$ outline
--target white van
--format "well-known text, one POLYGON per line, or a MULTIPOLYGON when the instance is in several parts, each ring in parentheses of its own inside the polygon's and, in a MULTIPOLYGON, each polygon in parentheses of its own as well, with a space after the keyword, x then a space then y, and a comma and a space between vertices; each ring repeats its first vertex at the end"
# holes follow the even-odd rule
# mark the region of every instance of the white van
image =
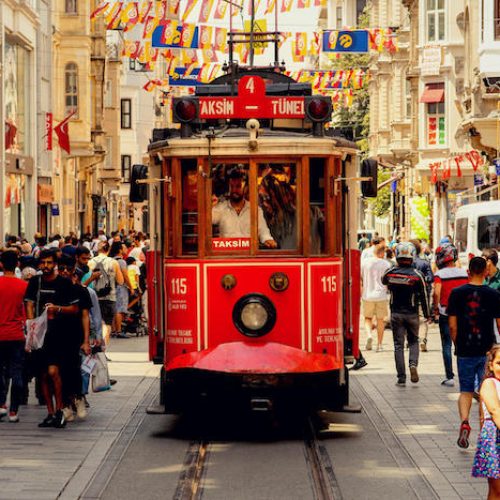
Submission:
POLYGON ((459 207, 456 213, 455 220, 455 228, 454 241, 459 254, 459 259, 462 264, 467 264, 470 255, 480 255, 483 248, 495 248, 500 251, 500 201, 487 201, 467 205, 459 207))

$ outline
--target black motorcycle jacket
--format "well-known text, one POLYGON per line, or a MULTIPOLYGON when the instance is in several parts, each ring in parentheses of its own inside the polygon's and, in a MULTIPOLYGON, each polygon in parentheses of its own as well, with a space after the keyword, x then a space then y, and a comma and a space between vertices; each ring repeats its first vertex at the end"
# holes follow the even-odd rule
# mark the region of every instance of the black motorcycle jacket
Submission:
POLYGON ((382 283, 387 286, 390 292, 391 296, 390 302, 391 312, 402 314, 418 314, 418 306, 420 301, 425 319, 429 318, 430 314, 426 291, 426 284, 425 279, 421 272, 410 266, 403 266, 397 265, 387 270, 382 278, 382 283))

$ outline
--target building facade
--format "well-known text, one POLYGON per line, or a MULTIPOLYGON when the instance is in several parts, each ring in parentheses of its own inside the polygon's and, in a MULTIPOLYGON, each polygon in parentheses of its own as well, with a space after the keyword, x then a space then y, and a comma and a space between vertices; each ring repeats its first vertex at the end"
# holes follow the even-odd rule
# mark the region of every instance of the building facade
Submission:
POLYGON ((32 238, 36 230, 37 212, 37 190, 40 140, 38 124, 37 106, 41 83, 38 70, 40 63, 39 33, 47 29, 46 15, 41 19, 37 12, 50 7, 46 2, 34 0, 3 0, 0 4, 0 138, 4 142, 0 150, 0 192, 1 200, 0 233, 3 239, 7 234, 20 235, 32 238))

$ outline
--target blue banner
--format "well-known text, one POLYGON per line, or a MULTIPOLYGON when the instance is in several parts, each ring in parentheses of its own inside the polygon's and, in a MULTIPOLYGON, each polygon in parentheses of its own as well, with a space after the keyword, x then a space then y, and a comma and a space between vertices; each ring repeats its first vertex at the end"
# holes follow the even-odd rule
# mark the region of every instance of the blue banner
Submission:
POLYGON ((174 69, 174 75, 169 76, 169 85, 174 86, 196 86, 203 85, 203 83, 197 80, 200 72, 200 68, 195 68, 188 76, 184 76, 187 68, 181 67, 174 69))
POLYGON ((178 33, 178 35, 173 36, 172 39, 177 41, 169 44, 165 42, 165 30, 173 28, 170 26, 161 25, 159 26, 153 31, 152 38, 152 48, 198 48, 199 42, 199 28, 195 27, 191 40, 189 40, 189 46, 182 46, 181 44, 183 28, 183 24, 178 24, 175 29, 178 33))
POLYGON ((498 176, 500 176, 500 158, 497 158, 493 160, 493 161, 495 168, 497 177, 498 176))
POLYGON ((369 35, 368 30, 344 30, 342 31, 334 30, 323 31, 322 52, 351 53, 367 53, 369 50, 369 35))

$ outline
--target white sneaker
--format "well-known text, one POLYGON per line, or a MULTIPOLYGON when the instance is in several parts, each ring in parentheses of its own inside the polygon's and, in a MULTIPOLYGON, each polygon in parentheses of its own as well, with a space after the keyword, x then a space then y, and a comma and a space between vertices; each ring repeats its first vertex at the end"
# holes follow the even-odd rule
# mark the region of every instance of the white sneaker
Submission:
POLYGON ((69 422, 74 421, 75 417, 74 418, 74 413, 71 407, 67 407, 62 410, 64 417, 65 421, 69 422))
POLYGON ((19 422, 19 416, 17 412, 9 412, 8 421, 12 423, 16 423, 19 422))
POLYGON ((76 398, 75 402, 76 410, 77 417, 82 420, 86 418, 88 413, 86 408, 84 399, 82 398, 76 398))
POLYGON ((367 340, 366 345, 366 350, 372 350, 373 340, 372 336, 371 338, 370 336, 367 340))
POLYGON ((385 349, 383 349, 383 345, 382 344, 378 344, 376 350, 376 352, 381 352, 385 349))
POLYGON ((455 385, 454 379, 446 379, 442 381, 441 385, 448 387, 454 387, 455 385))
POLYGON ((0 407, 0 418, 1 418, 7 415, 8 413, 8 411, 6 407, 5 406, 1 406, 3 407, 0 407))

